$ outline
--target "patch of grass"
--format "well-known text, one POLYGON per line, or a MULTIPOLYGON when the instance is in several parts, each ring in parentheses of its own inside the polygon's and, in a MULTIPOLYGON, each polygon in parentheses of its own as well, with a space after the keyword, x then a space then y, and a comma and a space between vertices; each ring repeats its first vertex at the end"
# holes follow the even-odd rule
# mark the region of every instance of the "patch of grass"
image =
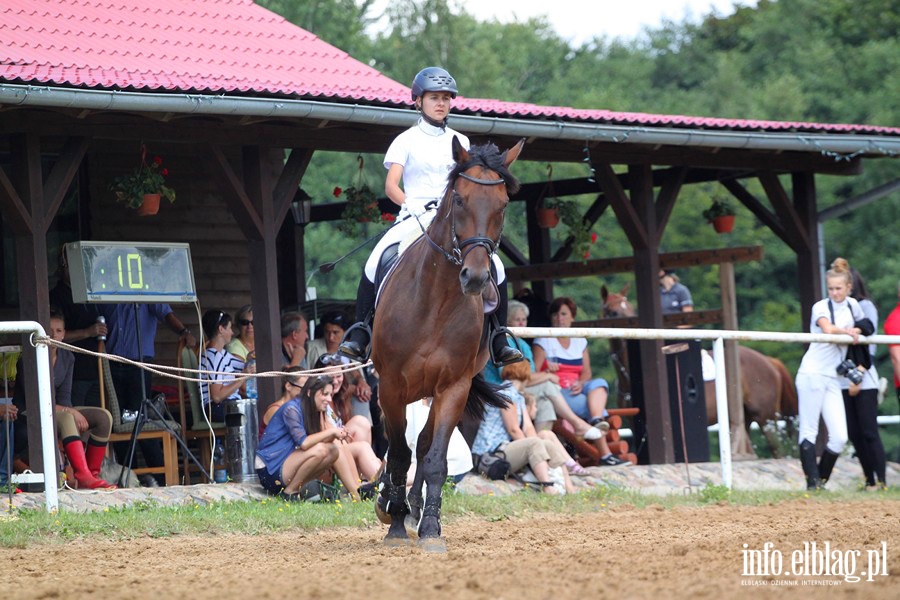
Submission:
MULTIPOLYGON (((276 498, 257 501, 227 502, 166 507, 143 501, 127 508, 112 508, 92 513, 66 513, 48 514, 40 510, 17 511, 17 520, 0 521, 0 546, 20 548, 39 543, 60 543, 87 538, 122 540, 146 537, 155 538, 183 535, 220 535, 239 534, 252 535, 323 528, 379 526, 371 502, 343 502, 339 504, 288 503, 276 498)), ((444 515, 447 522, 467 516, 492 521, 532 517, 549 513, 575 514, 625 508, 640 510, 649 508, 669 510, 676 507, 703 507, 712 504, 751 505, 769 505, 798 500, 822 502, 848 502, 870 500, 900 500, 900 489, 891 489, 876 494, 845 491, 816 493, 777 491, 728 491, 724 486, 708 485, 692 494, 661 496, 645 495, 633 490, 597 487, 570 496, 553 496, 527 491, 503 497, 467 495, 451 492, 444 495, 444 515)))

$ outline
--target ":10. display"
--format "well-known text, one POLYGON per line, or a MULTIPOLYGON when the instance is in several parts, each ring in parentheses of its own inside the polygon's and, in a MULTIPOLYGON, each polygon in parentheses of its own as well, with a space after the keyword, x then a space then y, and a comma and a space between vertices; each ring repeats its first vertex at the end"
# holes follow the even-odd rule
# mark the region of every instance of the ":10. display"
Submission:
MULTIPOLYGON (((127 270, 128 286, 131 289, 144 289, 141 258, 138 253, 128 253, 125 257, 125 261, 127 270), (135 282, 133 275, 135 272, 137 276, 137 280, 135 282), (132 269, 133 262, 137 267, 132 269)), ((120 255, 117 260, 118 266, 118 275, 119 285, 124 287, 123 274, 123 257, 120 255)))

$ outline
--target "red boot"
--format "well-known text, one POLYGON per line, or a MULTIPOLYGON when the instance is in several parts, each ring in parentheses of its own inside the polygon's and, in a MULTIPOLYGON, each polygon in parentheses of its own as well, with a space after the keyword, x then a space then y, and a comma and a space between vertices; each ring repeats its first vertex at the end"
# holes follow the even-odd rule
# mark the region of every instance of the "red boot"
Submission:
POLYGON ((65 451, 74 472, 75 478, 78 482, 80 487, 91 489, 115 489, 116 486, 94 476, 88 467, 84 447, 80 439, 74 437, 69 440, 64 442, 65 451))
POLYGON ((99 445, 92 439, 88 441, 86 453, 86 458, 87 468, 93 476, 99 478, 100 471, 102 466, 103 460, 105 458, 107 446, 105 442, 99 445))

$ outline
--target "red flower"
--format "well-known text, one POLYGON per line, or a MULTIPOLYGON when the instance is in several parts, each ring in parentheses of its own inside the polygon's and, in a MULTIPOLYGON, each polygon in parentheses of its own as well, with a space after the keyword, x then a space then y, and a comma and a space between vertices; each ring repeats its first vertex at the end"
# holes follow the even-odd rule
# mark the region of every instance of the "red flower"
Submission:
POLYGON ((591 252, 588 251, 584 252, 583 257, 585 259, 589 259, 590 257, 590 253, 591 252))
POLYGON ((591 232, 591 242, 592 244, 597 242, 598 236, 596 232, 591 232))
POLYGON ((162 160, 161 157, 157 156, 155 158, 154 156, 153 162, 158 166, 162 164, 162 160))
POLYGON ((341 196, 343 190, 339 187, 335 187, 332 193, 335 198, 340 197, 340 194, 341 196))
POLYGON ((168 176, 169 174, 168 170, 167 168, 163 168, 161 171, 161 174, 164 176, 168 176))
POLYGON ((394 214, 390 213, 382 213, 381 218, 383 221, 388 222, 393 222, 396 220, 396 216, 394 214))

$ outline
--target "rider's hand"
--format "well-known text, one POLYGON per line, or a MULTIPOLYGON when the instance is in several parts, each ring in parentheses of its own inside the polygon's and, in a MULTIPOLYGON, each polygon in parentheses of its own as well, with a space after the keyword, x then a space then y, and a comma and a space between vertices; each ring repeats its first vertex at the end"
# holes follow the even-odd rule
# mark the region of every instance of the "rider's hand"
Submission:
POLYGON ((403 204, 409 214, 415 217, 421 217, 426 211, 426 207, 427 201, 423 199, 413 198, 407 196, 403 204))

